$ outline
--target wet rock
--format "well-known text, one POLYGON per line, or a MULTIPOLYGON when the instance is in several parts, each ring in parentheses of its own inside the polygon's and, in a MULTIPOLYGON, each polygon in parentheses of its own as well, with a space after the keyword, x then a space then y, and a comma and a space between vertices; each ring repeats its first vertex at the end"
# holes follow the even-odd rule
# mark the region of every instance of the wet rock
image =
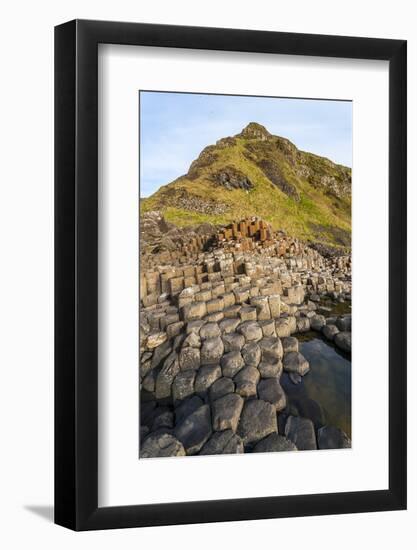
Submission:
POLYGON ((294 372, 290 372, 289 375, 289 379, 290 377, 291 382, 297 385, 297 384, 301 383, 302 379, 302 377, 298 374, 294 372))
POLYGON ((195 347, 183 347, 179 354, 179 364, 181 370, 197 370, 200 365, 200 349, 195 347))
POLYGON ((166 457, 181 456, 185 456, 185 450, 181 442, 173 436, 167 433, 161 434, 150 434, 144 441, 140 449, 140 458, 166 457))
POLYGON ((207 391, 211 386, 214 382, 222 376, 222 372, 220 366, 216 365, 205 365, 200 368, 196 375, 194 388, 196 393, 203 393, 207 391))
POLYGON ((240 370, 233 380, 236 386, 235 392, 243 397, 256 397, 257 393, 257 386, 260 376, 259 370, 253 367, 247 366, 240 370))
POLYGON ((203 446, 210 437, 212 432, 211 417, 209 405, 203 405, 188 416, 178 425, 176 427, 174 432, 176 437, 183 445, 188 455, 192 455, 198 453, 203 446))
POLYGON ((297 451, 297 448, 293 442, 283 436, 276 433, 273 433, 268 436, 257 443, 252 452, 262 453, 269 452, 278 452, 293 451, 297 451))
POLYGON ((252 341, 258 341, 263 337, 262 330, 257 322, 252 321, 248 321, 240 325, 238 329, 240 333, 244 336, 247 342, 252 341))
POLYGON ((322 426, 318 431, 318 445, 319 449, 332 449, 351 448, 351 441, 347 435, 340 429, 333 426, 322 426))
POLYGON ((271 433, 277 432, 277 416, 275 408, 271 404, 261 400, 247 400, 243 408, 237 432, 242 439, 245 446, 252 443, 255 443, 263 439, 271 433))
POLYGON ((303 376, 309 371, 310 367, 308 362, 302 354, 298 352, 290 352, 284 355, 283 366, 284 370, 291 373, 295 373, 301 376, 303 376))
POLYGON ((201 353, 200 357, 202 366, 204 364, 218 364, 224 352, 224 345, 222 340, 219 336, 214 338, 208 338, 204 341, 201 349, 201 353))
POLYGON ((276 378, 269 378, 260 381, 258 385, 258 395, 261 400, 271 403, 275 408, 277 412, 283 410, 286 406, 286 396, 280 384, 276 378))
POLYGON ((234 432, 236 432, 244 401, 240 396, 235 393, 230 393, 216 400, 212 404, 213 429, 217 431, 221 431, 230 429, 234 432))
POLYGON ((289 416, 285 426, 285 436, 293 442, 299 450, 312 450, 317 449, 316 439, 313 422, 309 419, 293 416, 289 416))
POLYGON ((262 354, 261 349, 257 343, 252 342, 245 345, 242 349, 242 356, 246 366, 257 367, 261 361, 262 354))
POLYGON ((338 348, 339 348, 346 352, 351 352, 351 332, 340 332, 334 336, 334 342, 338 348))
POLYGON ((184 399, 194 393, 194 386, 195 374, 196 374, 194 370, 186 370, 184 371, 180 371, 175 378, 172 385, 172 396, 175 401, 179 401, 184 399))
POLYGON ((240 437, 231 430, 227 430, 223 431, 216 431, 202 448, 199 454, 204 455, 231 454, 236 454, 243 453, 244 451, 243 443, 240 437))
POLYGON ((240 352, 241 351, 232 351, 225 354, 221 359, 221 363, 223 376, 227 377, 232 378, 246 365, 240 352))
POLYGON ((334 338, 339 332, 339 330, 336 325, 327 325, 323 327, 322 332, 325 337, 329 340, 332 341, 334 338))
POLYGON ((299 350, 299 344, 297 338, 290 336, 288 337, 282 338, 281 341, 283 349, 283 353, 285 354, 291 352, 298 352, 299 350))

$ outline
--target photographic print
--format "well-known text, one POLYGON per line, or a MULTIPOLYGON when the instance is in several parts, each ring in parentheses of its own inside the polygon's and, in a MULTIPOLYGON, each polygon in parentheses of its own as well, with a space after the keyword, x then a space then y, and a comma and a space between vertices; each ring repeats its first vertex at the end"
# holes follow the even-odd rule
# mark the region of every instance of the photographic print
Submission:
POLYGON ((352 101, 145 91, 139 91, 139 143, 140 273, 139 458, 298 451, 351 448, 351 299, 352 101))

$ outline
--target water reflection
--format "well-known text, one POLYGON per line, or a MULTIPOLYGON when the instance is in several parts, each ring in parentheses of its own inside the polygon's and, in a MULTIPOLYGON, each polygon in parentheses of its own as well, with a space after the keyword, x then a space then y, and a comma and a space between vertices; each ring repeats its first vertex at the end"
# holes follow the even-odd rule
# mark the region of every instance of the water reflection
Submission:
POLYGON ((317 428, 324 424, 333 425, 342 429, 351 438, 351 363, 350 358, 342 353, 316 333, 311 332, 304 335, 300 339, 300 351, 310 363, 310 371, 298 385, 293 384, 286 373, 283 374, 281 381, 288 398, 289 412, 293 414, 297 414, 311 419, 317 428))

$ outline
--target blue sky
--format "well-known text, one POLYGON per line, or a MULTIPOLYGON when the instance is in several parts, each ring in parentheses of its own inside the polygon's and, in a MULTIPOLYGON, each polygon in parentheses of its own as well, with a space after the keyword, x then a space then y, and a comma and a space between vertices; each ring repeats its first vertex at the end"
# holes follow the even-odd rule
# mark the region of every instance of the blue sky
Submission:
POLYGON ((140 92, 140 196, 145 197, 151 195, 161 186, 186 173, 191 163, 206 145, 214 144, 220 138, 237 134, 250 122, 257 122, 263 125, 273 134, 288 138, 300 149, 324 156, 338 163, 348 166, 352 165, 352 102, 277 98, 261 98, 255 97, 153 92, 140 92))

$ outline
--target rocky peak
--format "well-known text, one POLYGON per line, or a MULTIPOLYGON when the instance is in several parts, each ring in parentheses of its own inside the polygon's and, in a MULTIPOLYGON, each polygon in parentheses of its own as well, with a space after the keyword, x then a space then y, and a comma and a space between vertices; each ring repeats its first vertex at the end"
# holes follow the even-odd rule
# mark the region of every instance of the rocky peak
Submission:
POLYGON ((271 135, 265 127, 258 123, 254 122, 250 122, 242 131, 238 136, 248 139, 259 139, 263 141, 267 140, 271 135))

